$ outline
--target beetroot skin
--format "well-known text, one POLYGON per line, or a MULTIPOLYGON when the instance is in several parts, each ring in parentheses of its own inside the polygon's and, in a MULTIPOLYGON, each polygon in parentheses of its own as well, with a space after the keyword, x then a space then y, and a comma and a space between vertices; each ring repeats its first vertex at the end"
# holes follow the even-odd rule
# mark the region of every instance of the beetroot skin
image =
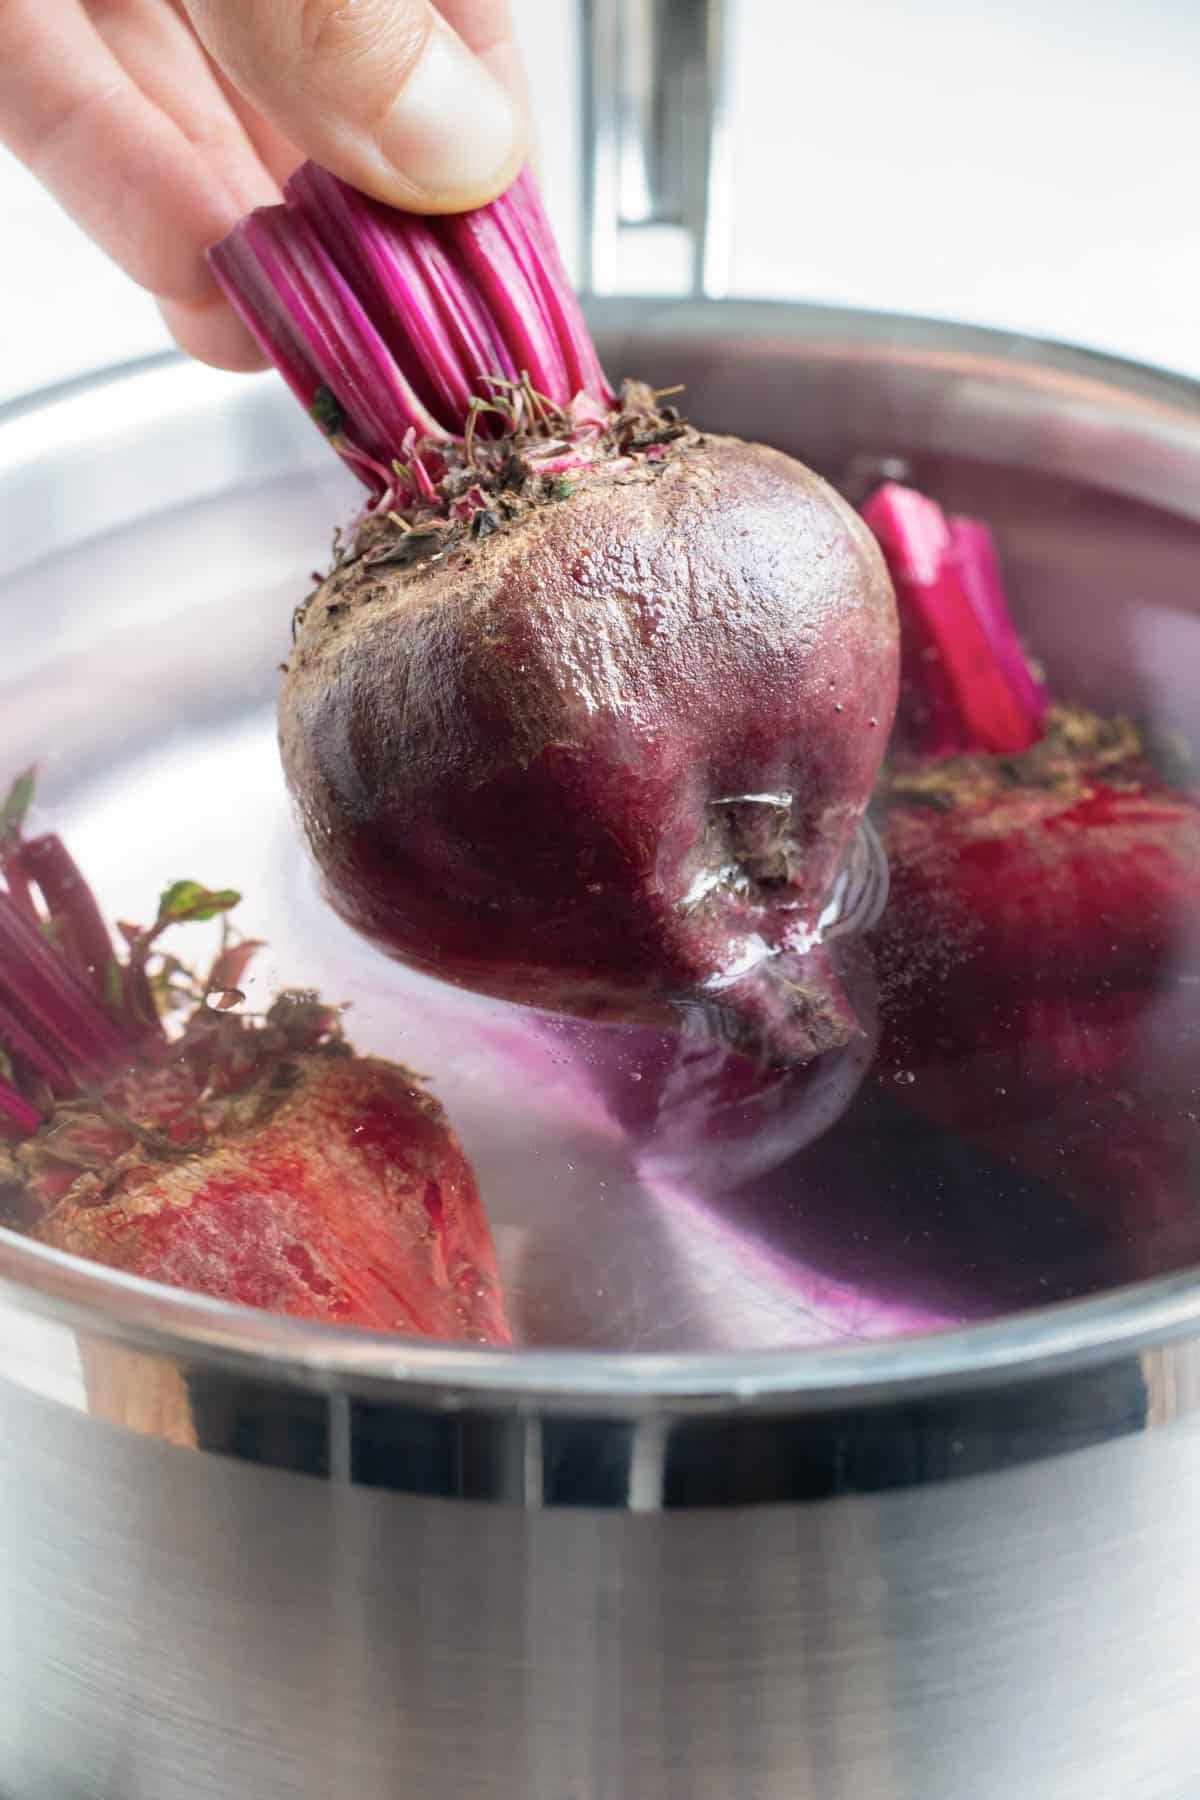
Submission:
POLYGON ((256 1030, 238 1019, 198 1016, 166 1065, 135 1070, 107 1085, 95 1113, 78 1104, 69 1123, 25 1150, 27 1204, 36 1208, 32 1234, 47 1244, 148 1279, 271 1311, 423 1337, 498 1343, 509 1342, 489 1232, 469 1165, 436 1100, 407 1071, 389 1062, 347 1054, 336 1039, 309 1043, 282 1024, 256 1030))
POLYGON ((1200 807, 1195 790, 1169 788, 1142 754, 1134 731, 1121 723, 1060 714, 1046 740, 1019 758, 965 757, 906 772, 894 785, 884 834, 891 865, 892 900, 875 945, 887 1025, 875 1073, 886 1092, 950 1133, 963 1135, 997 1162, 1036 1177, 1105 1234, 1118 1280, 1150 1275, 1195 1259, 1195 1028, 1181 1025, 1197 970, 1194 922, 1200 902, 1200 807))
POLYGON ((1004 1117, 1029 1106, 1035 1092, 1048 1104, 1071 1079, 1111 1078, 1137 1057, 1136 1023, 1155 991, 1192 961, 1188 928, 1200 898, 1200 812, 1195 791, 1167 787, 1148 759, 1132 724, 1061 711, 1040 744, 1018 757, 969 756, 895 772, 888 793, 884 834, 891 870, 891 902, 876 939, 888 1030, 883 1063, 914 1067, 926 1056, 954 1067, 956 1104, 968 1108, 971 1064, 979 1066, 985 1116, 1004 1117), (1019 1078, 997 1086, 988 1058, 1019 1060, 1019 1078))
POLYGON ((852 853, 892 723, 898 680, 897 629, 890 581, 874 539, 853 511, 816 475, 778 451, 665 424, 648 391, 628 389, 612 455, 551 481, 513 443, 471 523, 442 530, 448 488, 391 526, 376 518, 304 610, 280 708, 281 747, 287 779, 330 898, 345 919, 392 955, 444 979, 506 998, 586 1017, 657 1021, 678 1005, 712 1008, 727 1035, 779 1061, 800 1060, 848 1040, 856 1028, 827 942, 835 884, 852 853))
POLYGON ((241 896, 185 880, 169 884, 150 927, 120 924, 126 953, 116 956, 97 902, 61 839, 23 833, 34 784, 30 771, 0 801, 0 1218, 51 1246, 150 1280, 301 1317, 443 1339, 509 1343, 491 1235, 469 1164, 443 1110, 418 1077, 399 1065, 354 1054, 342 1037, 337 1012, 309 992, 284 992, 263 1016, 245 1013, 239 983, 260 944, 230 937, 227 916, 241 896), (204 980, 159 947, 164 933, 219 917, 224 919, 220 952, 204 980))

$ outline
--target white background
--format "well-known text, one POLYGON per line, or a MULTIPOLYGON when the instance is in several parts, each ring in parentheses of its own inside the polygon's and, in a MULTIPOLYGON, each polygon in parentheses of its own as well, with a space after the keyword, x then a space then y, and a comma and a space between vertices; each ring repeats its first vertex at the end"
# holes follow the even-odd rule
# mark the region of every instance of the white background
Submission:
MULTIPOLYGON (((1200 373, 1200 0, 774 0, 739 0, 733 37, 734 292, 831 299, 968 318, 1074 339, 1200 373)), ((90 367, 144 353, 167 342, 152 303, 105 263, 15 164, 0 154, 0 399, 90 367)), ((573 0, 516 0, 519 22, 538 98, 543 184, 570 256, 576 244, 578 63, 573 0)))

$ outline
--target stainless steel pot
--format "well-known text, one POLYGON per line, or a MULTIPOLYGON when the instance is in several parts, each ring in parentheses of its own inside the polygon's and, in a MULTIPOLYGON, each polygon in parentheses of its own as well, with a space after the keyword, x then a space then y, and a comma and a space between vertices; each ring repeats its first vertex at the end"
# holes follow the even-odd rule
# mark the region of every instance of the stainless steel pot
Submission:
MULTIPOLYGON (((1200 1434, 1200 1273, 1184 1272, 968 1330, 834 1348, 720 1350, 722 1309, 738 1343, 762 1343, 763 1294, 710 1282, 705 1349, 667 1353, 527 1349, 513 1355, 412 1345, 232 1309, 108 1274, 0 1233, 0 1789, 8 1800, 333 1800, 982 1800, 1187 1800, 1200 1793, 1200 1434)), ((98 822, 85 861, 102 864, 104 897, 154 863, 155 842, 132 858, 97 796, 109 771, 175 745, 162 805, 220 817, 230 845, 264 832, 251 765, 234 757, 226 791, 192 778, 194 745, 233 734, 279 653, 282 621, 347 494, 323 449, 271 384, 226 381, 164 359, 0 413, 0 566, 7 642, 0 697, 3 766, 50 743, 44 798, 98 822)), ((688 385, 691 408, 709 424, 792 448, 853 490, 893 458, 946 498, 996 520, 1041 648, 1085 700, 1123 705, 1150 691, 1161 721, 1193 726, 1200 533, 1200 392, 1189 382, 1063 348, 917 320, 803 307, 607 301, 592 308, 607 366, 688 385)), ((665 138, 649 160, 647 221, 691 230, 696 285, 719 289, 723 219, 719 84, 666 43, 657 66, 699 100, 701 151, 665 138)), ((615 280, 620 154, 646 137, 635 108, 613 111, 614 7, 596 3, 589 251, 594 288, 615 280)), ((598 1255, 599 1218, 530 1176, 487 1186, 494 1217, 577 1266, 598 1255)), ((647 1305, 693 1296, 697 1276, 619 1211, 604 1253, 647 1305)), ((659 15, 715 43, 720 9, 710 0, 659 15)), ((1199 1231, 1154 1266, 1200 1263, 1199 1231)))
MULTIPOLYGON (((0 1791, 14 1800, 358 1795, 570 1800, 1009 1800, 1182 1799, 1200 1792, 1200 1539, 1200 1277, 1191 1272, 986 1326, 894 1343, 737 1354, 493 1353, 414 1346, 247 1313, 117 1278, 0 1233, 0 1580, 0 1791)), ((1128 688, 1130 610, 1157 623, 1141 664, 1166 711, 1186 716, 1194 680, 1171 633, 1196 617, 1200 407, 1190 384, 1075 352, 917 321, 750 304, 606 305, 594 312, 609 365, 683 377, 706 420, 792 444, 840 476, 886 454, 1002 517, 1025 601, 1088 691, 1128 688)), ((241 629, 214 648, 186 619, 205 591, 262 542, 298 578, 306 550, 297 521, 344 499, 317 443, 271 383, 243 383, 167 362, 52 395, 0 419, 0 502, 7 644, 0 743, 6 758, 52 727, 51 801, 171 729, 222 730, 246 675, 279 642, 282 594, 235 606, 241 629)))

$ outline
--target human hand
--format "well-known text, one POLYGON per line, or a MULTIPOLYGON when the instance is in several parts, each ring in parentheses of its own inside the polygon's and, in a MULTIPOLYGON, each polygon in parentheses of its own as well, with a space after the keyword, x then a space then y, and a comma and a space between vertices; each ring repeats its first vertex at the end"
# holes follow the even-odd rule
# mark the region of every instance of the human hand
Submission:
POLYGON ((0 138, 136 282, 154 292, 170 329, 183 350, 230 370, 263 367, 263 357, 216 287, 203 253, 250 208, 278 200, 281 181, 308 156, 379 199, 417 211, 445 212, 485 203, 510 184, 525 157, 523 84, 505 0, 291 0, 0 0, 0 138))

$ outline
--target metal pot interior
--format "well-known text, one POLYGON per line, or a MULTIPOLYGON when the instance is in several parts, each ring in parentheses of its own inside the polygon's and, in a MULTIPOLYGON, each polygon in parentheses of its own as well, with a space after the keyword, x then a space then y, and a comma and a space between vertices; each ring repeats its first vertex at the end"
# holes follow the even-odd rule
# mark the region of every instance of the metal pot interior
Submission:
MULTIPOLYGON (((630 1145, 673 1052, 661 1034, 580 1029, 439 987, 363 947, 323 908, 289 818, 274 747, 273 706, 290 614, 327 556, 332 525, 354 506, 353 489, 274 381, 236 382, 170 361, 78 387, 0 416, 0 490, 6 526, 0 561, 8 646, 0 688, 0 775, 37 761, 43 812, 67 836, 112 917, 142 917, 166 881, 187 875, 243 891, 242 928, 268 942, 250 999, 283 985, 312 985, 349 1005, 353 1041, 430 1073, 478 1169, 522 1346, 634 1356, 811 1351, 971 1326, 1118 1289, 1124 1332, 1138 1312, 1129 1284, 1176 1277, 1200 1263, 1200 1219, 1185 1093, 1200 1067, 1184 954, 1145 1003, 1144 1046, 1178 1093, 1178 1145, 1144 1195, 1114 1166, 1111 1193, 1036 1178, 961 1137, 916 1127, 900 1096, 873 1094, 867 1068, 837 1069, 796 1100, 782 1096, 729 1153, 647 1158, 630 1145)), ((888 468, 995 527, 1017 613, 1058 691, 1096 709, 1134 711, 1200 750, 1194 671, 1200 646, 1200 408, 1189 384, 1078 353, 922 322, 799 308, 728 304, 679 307, 619 302, 596 308, 602 352, 611 371, 686 384, 688 410, 712 429, 765 439, 804 458, 856 499, 888 468)), ((61 1291, 65 1265, 5 1232, 0 1262, 5 1280, 61 1291)), ((132 1310, 135 1285, 90 1276, 87 1303, 119 1318, 132 1310)), ((182 1309, 170 1326, 220 1340, 224 1308, 182 1309)))

